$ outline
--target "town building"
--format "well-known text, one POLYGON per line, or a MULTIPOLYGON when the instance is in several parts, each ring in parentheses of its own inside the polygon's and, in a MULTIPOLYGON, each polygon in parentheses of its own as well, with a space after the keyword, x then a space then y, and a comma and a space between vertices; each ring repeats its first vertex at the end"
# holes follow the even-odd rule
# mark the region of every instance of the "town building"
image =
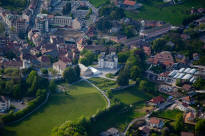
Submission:
POLYGON ((63 73, 66 68, 66 67, 70 66, 64 62, 60 60, 58 61, 53 64, 53 69, 55 70, 61 74, 63 74, 63 73))
POLYGON ((171 29, 171 25, 167 24, 164 25, 159 27, 155 27, 150 29, 141 30, 140 32, 140 36, 150 39, 148 38, 154 38, 166 33, 170 31, 171 29))
POLYGON ((36 29, 43 33, 45 32, 49 32, 49 24, 47 14, 38 14, 35 20, 36 29))
POLYGON ((179 136, 194 136, 194 133, 188 132, 181 132, 181 135, 179 136))
POLYGON ((164 102, 165 100, 162 96, 158 96, 153 98, 148 102, 152 105, 157 106, 164 102))
POLYGON ((157 64, 162 64, 166 66, 167 68, 172 66, 174 64, 174 60, 172 56, 171 52, 167 51, 162 51, 164 52, 161 52, 157 54, 154 56, 152 56, 147 60, 148 62, 156 65, 157 64))
POLYGON ((0 112, 4 112, 8 110, 10 107, 10 100, 3 96, 0 96, 0 112))
POLYGON ((101 56, 98 58, 98 67, 103 69, 104 68, 113 69, 117 69, 118 67, 118 58, 116 54, 112 52, 111 54, 106 55, 105 52, 103 52, 99 55, 101 56))
POLYGON ((100 132, 100 136, 122 136, 119 131, 115 128, 111 128, 106 131, 101 133, 100 132))
POLYGON ((155 117, 151 117, 149 120, 149 122, 148 122, 151 128, 156 128, 161 129, 164 125, 164 124, 163 120, 155 117))

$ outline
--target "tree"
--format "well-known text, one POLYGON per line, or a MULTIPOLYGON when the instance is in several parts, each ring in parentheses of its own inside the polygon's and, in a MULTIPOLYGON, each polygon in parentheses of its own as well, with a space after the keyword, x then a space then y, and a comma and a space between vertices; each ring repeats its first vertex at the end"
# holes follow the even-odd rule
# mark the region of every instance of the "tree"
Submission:
POLYGON ((80 59, 80 63, 86 66, 88 66, 92 64, 96 57, 94 53, 92 51, 84 50, 83 50, 81 54, 82 57, 80 59))
POLYGON ((48 75, 48 70, 44 68, 42 68, 41 71, 42 74, 47 75, 48 75))
POLYGON ((51 92, 55 92, 57 87, 57 86, 54 80, 51 80, 49 83, 49 89, 51 92))
POLYGON ((81 124, 67 121, 68 122, 66 122, 59 127, 54 128, 52 131, 52 136, 87 136, 87 134, 86 130, 81 124))
POLYGON ((105 19, 100 19, 97 23, 96 25, 99 30, 105 32, 111 28, 112 26, 112 25, 109 20, 105 19))
POLYGON ((71 83, 72 83, 77 80, 77 75, 73 68, 71 67, 67 67, 69 68, 66 68, 63 74, 63 76, 66 82, 71 83))
POLYGON ((36 93, 36 96, 41 96, 45 95, 47 91, 45 90, 47 89, 38 89, 36 93))
POLYGON ((28 76, 26 80, 26 82, 29 88, 28 91, 28 95, 34 95, 36 92, 38 88, 38 84, 40 84, 38 82, 39 78, 37 72, 33 70, 32 70, 28 76))
POLYGON ((179 131, 183 130, 184 126, 184 122, 183 115, 179 114, 178 114, 176 118, 176 120, 174 126, 174 127, 177 132, 181 132, 179 131))
POLYGON ((142 74, 141 68, 140 70, 139 66, 136 65, 136 66, 131 67, 130 70, 130 77, 132 80, 136 80, 137 77, 141 77, 141 72, 142 74))
POLYGON ((129 51, 125 52, 119 52, 118 55, 118 61, 121 63, 125 63, 127 60, 129 56, 129 51))
POLYGON ((205 88, 205 80, 201 79, 203 78, 199 78, 194 82, 193 86, 197 89, 201 89, 205 88))
POLYGON ((64 6, 62 11, 63 15, 68 15, 71 11, 71 3, 70 2, 68 3, 64 6))
POLYGON ((74 68, 74 70, 76 74, 76 78, 79 79, 80 79, 80 73, 81 71, 79 65, 76 65, 74 68))
POLYGON ((149 84, 146 80, 141 80, 139 84, 139 88, 138 86, 139 90, 144 91, 150 91, 148 90, 149 84))
POLYGON ((156 52, 161 52, 162 51, 164 46, 165 46, 166 42, 164 39, 157 39, 153 42, 152 47, 152 49, 156 52))
POLYGON ((205 128, 205 119, 201 119, 203 120, 199 120, 196 124, 195 127, 195 131, 197 136, 204 136, 205 134, 205 130, 204 132, 205 128))
POLYGON ((128 73, 126 71, 122 70, 117 78, 117 81, 118 85, 123 86, 125 86, 129 84, 129 80, 128 73))

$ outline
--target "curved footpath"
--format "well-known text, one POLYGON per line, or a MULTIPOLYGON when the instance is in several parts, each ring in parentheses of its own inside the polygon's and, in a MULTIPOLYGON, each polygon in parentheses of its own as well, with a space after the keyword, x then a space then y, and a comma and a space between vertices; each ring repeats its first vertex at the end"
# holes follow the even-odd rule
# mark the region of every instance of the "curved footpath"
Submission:
POLYGON ((99 91, 100 91, 101 94, 106 98, 107 104, 107 108, 110 108, 111 103, 109 98, 107 96, 104 91, 103 91, 91 82, 88 80, 84 78, 85 82, 86 81, 94 87, 99 91))
POLYGON ((125 136, 130 127, 137 121, 144 120, 146 118, 144 117, 139 117, 141 118, 136 118, 130 122, 123 133, 124 135, 125 136))

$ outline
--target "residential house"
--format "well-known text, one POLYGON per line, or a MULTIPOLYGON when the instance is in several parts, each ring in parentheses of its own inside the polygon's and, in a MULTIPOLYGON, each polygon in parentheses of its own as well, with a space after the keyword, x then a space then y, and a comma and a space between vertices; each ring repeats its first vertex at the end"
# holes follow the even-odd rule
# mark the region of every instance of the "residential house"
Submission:
POLYGON ((181 132, 181 136, 194 136, 194 133, 188 132, 181 132))
POLYGON ((66 68, 67 66, 68 68, 68 64, 60 60, 58 61, 53 64, 53 69, 55 70, 61 74, 63 74, 63 73, 66 68))
POLYGON ((175 57, 176 62, 178 63, 182 63, 186 64, 187 62, 187 60, 185 56, 181 54, 176 54, 175 57))
POLYGON ((117 43, 120 43, 127 40, 127 37, 126 36, 118 35, 120 36, 115 36, 111 37, 111 40, 117 43))
POLYGON ((160 73, 158 76, 157 80, 159 81, 168 82, 172 82, 171 78, 169 78, 168 74, 169 76, 169 72, 162 72, 164 73, 160 73))
POLYGON ((164 124, 163 120, 155 117, 151 117, 149 120, 149 122, 148 122, 151 128, 156 128, 161 129, 164 125, 164 124))
POLYGON ((49 56, 42 56, 38 58, 39 62, 41 63, 41 67, 49 67, 51 64, 51 60, 49 56))
POLYGON ((143 136, 149 136, 150 135, 150 131, 151 131, 149 127, 145 126, 142 126, 138 128, 143 134, 143 136))
POLYGON ((146 55, 149 56, 151 55, 151 48, 147 46, 143 46, 143 50, 146 55))
POLYGON ((186 122, 193 122, 195 118, 195 114, 193 112, 189 112, 185 114, 185 119, 184 117, 185 121, 186 122))
POLYGON ((122 136, 119 131, 115 128, 111 128, 106 131, 101 133, 100 132, 100 136, 122 136))
POLYGON ((10 107, 10 100, 3 96, 0 96, 0 112, 4 112, 8 110, 10 107))
POLYGON ((184 84, 182 87, 183 90, 187 92, 191 91, 192 86, 188 84, 184 84))
POLYGON ((166 66, 167 68, 172 66, 174 64, 174 60, 172 56, 171 52, 167 51, 162 51, 164 52, 161 52, 157 54, 156 55, 151 57, 147 60, 149 63, 156 64, 162 64, 166 66))
POLYGON ((190 35, 186 34, 181 34, 180 36, 183 40, 187 40, 190 39, 190 35))
POLYGON ((141 23, 142 27, 146 28, 149 27, 159 27, 165 24, 163 23, 165 22, 160 21, 150 20, 143 20, 139 23, 141 23))
POLYGON ((141 4, 137 4, 136 1, 130 0, 124 0, 123 4, 120 6, 127 9, 128 10, 134 10, 142 6, 141 4))
POLYGON ((189 105, 193 103, 190 96, 186 96, 181 99, 183 103, 185 103, 189 105))
POLYGON ((161 103, 165 102, 165 100, 162 96, 158 96, 153 98, 149 101, 149 104, 156 106, 160 105, 161 103))
POLYGON ((159 27, 155 27, 150 29, 141 30, 140 32, 140 36, 150 39, 150 38, 154 38, 166 33, 170 31, 171 29, 171 25, 167 24, 164 25, 159 27))
POLYGON ((191 110, 188 108, 188 104, 180 102, 177 102, 176 110, 177 109, 179 109, 180 111, 187 112, 191 110))
POLYGON ((193 60, 195 61, 199 60, 199 54, 197 53, 193 53, 193 60))

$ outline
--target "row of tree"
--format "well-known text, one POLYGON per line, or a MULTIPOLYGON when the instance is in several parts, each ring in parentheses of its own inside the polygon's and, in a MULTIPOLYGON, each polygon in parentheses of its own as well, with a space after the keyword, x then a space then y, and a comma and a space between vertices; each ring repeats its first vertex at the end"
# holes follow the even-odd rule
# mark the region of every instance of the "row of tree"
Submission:
POLYGON ((127 51, 124 55, 124 53, 118 53, 120 54, 120 58, 119 56, 121 62, 125 62, 126 61, 124 68, 121 70, 117 79, 117 83, 122 86, 128 85, 129 81, 129 79, 136 81, 136 79, 144 77, 143 76, 145 71, 146 65, 145 60, 145 56, 142 50, 133 50, 129 52, 129 58, 127 51))
POLYGON ((80 79, 80 68, 77 64, 76 66, 72 67, 71 66, 66 68, 63 74, 63 76, 66 82, 71 83, 72 83, 80 79))
POLYGON ((22 78, 13 78, 5 80, 6 79, 0 79, 0 95, 3 95, 11 97, 16 99, 20 99, 26 96, 36 97, 43 93, 45 93, 48 91, 41 91, 45 89, 48 90, 55 91, 56 87, 55 83, 54 81, 50 81, 50 82, 46 79, 38 76, 37 72, 33 70, 29 73, 29 74, 26 80, 25 80, 22 78))

